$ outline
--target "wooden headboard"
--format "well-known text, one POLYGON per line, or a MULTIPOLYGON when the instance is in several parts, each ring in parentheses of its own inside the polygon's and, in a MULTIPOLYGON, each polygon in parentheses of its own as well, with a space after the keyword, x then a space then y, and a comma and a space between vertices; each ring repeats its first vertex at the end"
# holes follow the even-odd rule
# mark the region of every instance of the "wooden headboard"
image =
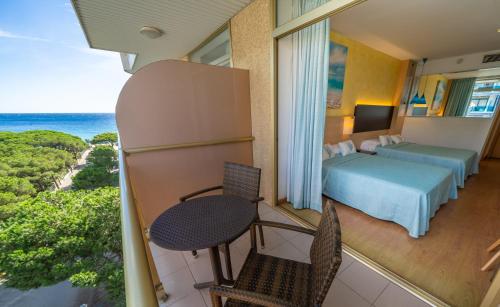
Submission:
POLYGON ((363 140, 372 138, 376 138, 380 135, 387 134, 397 134, 401 133, 404 117, 397 116, 395 111, 395 115, 393 121, 391 125, 391 129, 354 133, 351 135, 343 135, 343 131, 344 117, 338 116, 333 117, 329 116, 326 117, 325 122, 324 143, 328 143, 333 144, 346 140, 351 139, 358 149, 363 140))

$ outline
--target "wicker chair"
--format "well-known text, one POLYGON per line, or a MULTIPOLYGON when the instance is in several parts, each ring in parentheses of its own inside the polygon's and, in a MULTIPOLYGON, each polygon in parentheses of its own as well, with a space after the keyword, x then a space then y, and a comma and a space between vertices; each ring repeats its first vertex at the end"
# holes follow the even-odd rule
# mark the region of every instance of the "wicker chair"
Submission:
MULTIPOLYGON (((235 195, 247 199, 256 204, 257 216, 257 221, 260 221, 258 210, 258 203, 264 200, 264 198, 259 196, 260 184, 261 169, 245 165, 229 162, 224 162, 224 171, 223 184, 219 186, 215 186, 191 193, 180 198, 180 201, 183 202, 190 198, 212 191, 222 189, 222 195, 235 195)), ((229 242, 225 244, 223 251, 224 251, 229 280, 234 278, 232 276, 231 260, 230 262, 229 242)), ((263 231, 261 225, 258 225, 261 245, 264 249, 265 245, 263 231)), ((193 256, 197 257, 197 252, 193 250, 193 256)))
POLYGON ((314 239, 310 251, 311 264, 304 263, 260 254, 256 252, 255 234, 252 238, 252 247, 233 288, 222 286, 212 286, 210 292, 213 306, 221 307, 221 297, 228 297, 225 306, 315 306, 321 306, 333 281, 336 273, 341 263, 341 233, 338 219, 332 203, 328 202, 324 210, 318 230, 316 231, 296 226, 273 222, 263 221, 256 222, 252 227, 259 225, 282 228, 313 235, 314 239))

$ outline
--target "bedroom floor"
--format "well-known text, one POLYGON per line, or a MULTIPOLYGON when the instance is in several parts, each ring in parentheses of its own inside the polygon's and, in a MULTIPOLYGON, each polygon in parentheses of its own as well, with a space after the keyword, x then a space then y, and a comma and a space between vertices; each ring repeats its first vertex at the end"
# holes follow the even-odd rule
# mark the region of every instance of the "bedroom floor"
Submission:
MULTIPOLYGON (((430 223, 430 230, 425 236, 418 239, 411 238, 405 229, 394 223, 375 219, 357 210, 336 202, 336 208, 341 223, 343 240, 345 244, 413 284, 454 306, 478 306, 489 287, 493 272, 481 272, 480 268, 489 258, 486 248, 500 237, 500 165, 500 160, 487 160, 480 163, 480 174, 471 177, 466 181, 465 188, 459 190, 459 198, 442 206, 430 223)), ((319 213, 311 210, 293 210, 290 205, 281 205, 286 209, 315 226, 319 221, 319 213)))

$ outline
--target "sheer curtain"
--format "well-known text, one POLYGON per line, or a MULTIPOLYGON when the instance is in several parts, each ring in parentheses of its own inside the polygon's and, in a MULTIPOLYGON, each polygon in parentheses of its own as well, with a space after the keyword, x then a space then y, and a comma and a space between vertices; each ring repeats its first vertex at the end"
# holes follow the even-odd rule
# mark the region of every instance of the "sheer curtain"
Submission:
POLYGON ((457 79, 452 81, 449 94, 447 103, 444 114, 446 116, 465 116, 467 111, 468 106, 472 95, 476 78, 466 78, 462 79, 457 79))
MULTIPOLYGON (((326 100, 328 81, 329 47, 329 20, 326 19, 293 34, 292 43, 293 88, 291 112, 291 124, 288 153, 287 198, 296 209, 308 208, 322 212, 322 181, 321 177, 322 163, 322 150, 326 110, 326 100)), ((313 9, 329 0, 295 0, 294 5, 294 16, 300 16, 304 12, 313 9)))

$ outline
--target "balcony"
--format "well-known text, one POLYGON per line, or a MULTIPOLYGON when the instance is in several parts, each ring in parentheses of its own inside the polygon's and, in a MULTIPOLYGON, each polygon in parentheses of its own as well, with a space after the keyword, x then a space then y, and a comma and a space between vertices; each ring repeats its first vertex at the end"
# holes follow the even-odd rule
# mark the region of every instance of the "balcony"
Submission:
MULTIPOLYGON (((222 178, 222 162, 233 161, 252 165, 252 144, 247 71, 174 61, 162 61, 146 67, 134 75, 124 87, 117 106, 117 120, 121 138, 120 178, 127 305, 132 306, 212 306, 208 289, 196 290, 192 284, 213 280, 208 250, 200 250, 197 258, 193 257, 190 251, 180 252, 160 248, 148 240, 148 231, 152 221, 165 210, 177 203, 180 196, 203 187, 219 184, 222 178), (196 105, 195 117, 189 120, 190 125, 200 125, 191 131, 175 129, 186 124, 185 109, 191 110, 196 105), (220 111, 225 110, 222 119, 220 111)), ((395 301, 406 306, 429 306, 433 301, 425 302, 399 286, 396 279, 388 279, 375 269, 369 259, 344 246, 342 255, 343 261, 325 301, 323 306, 392 306, 395 301)), ((264 227, 265 249, 258 247, 260 253, 307 263, 313 236, 287 230, 264 227)), ((233 275, 237 276, 251 247, 250 236, 248 231, 230 245, 233 275)), ((295 225, 307 226, 281 209, 260 203, 259 214, 261 219, 295 225)))

